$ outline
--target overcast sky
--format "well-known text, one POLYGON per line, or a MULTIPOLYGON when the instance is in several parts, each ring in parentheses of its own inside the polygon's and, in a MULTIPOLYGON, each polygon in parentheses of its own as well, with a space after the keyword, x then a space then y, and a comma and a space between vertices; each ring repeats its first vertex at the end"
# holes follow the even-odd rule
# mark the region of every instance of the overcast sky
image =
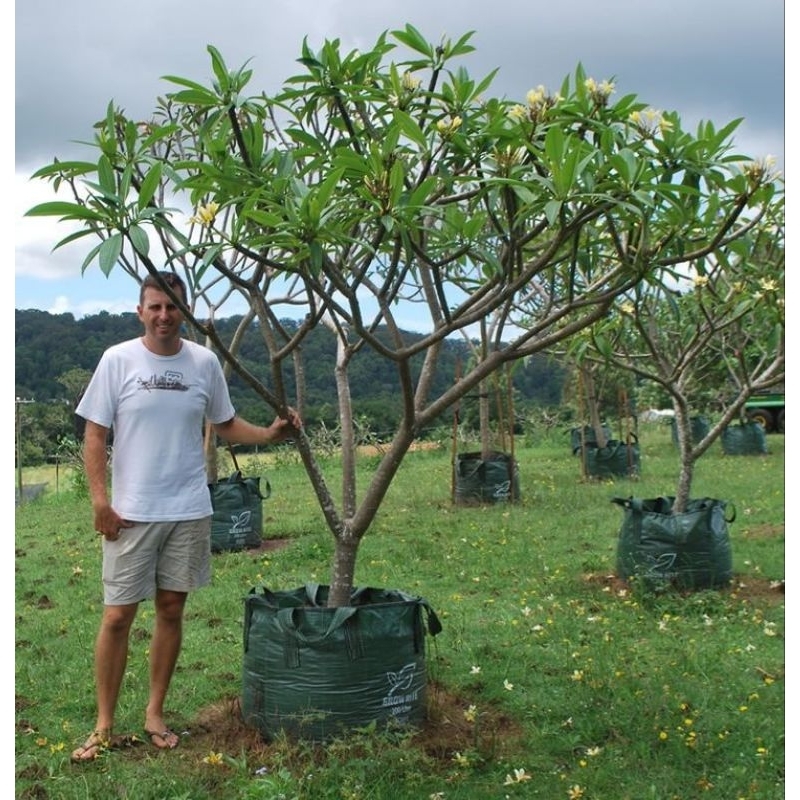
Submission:
POLYGON ((618 93, 634 93, 653 108, 677 111, 691 131, 700 119, 709 119, 719 126, 739 117, 745 118, 736 136, 737 149, 757 159, 772 155, 784 166, 784 3, 777 0, 562 0, 542 4, 532 0, 493 0, 468 3, 463 0, 370 0, 238 0, 234 2, 147 0, 121 6, 107 0, 23 0, 16 5, 15 80, 15 307, 76 314, 135 310, 135 292, 128 276, 106 279, 94 264, 82 278, 79 269, 86 250, 74 246, 52 253, 52 246, 68 232, 53 222, 23 218, 25 209, 54 197, 48 183, 28 180, 33 171, 58 157, 93 157, 93 151, 74 142, 92 140, 92 124, 103 116, 111 99, 133 117, 148 117, 157 96, 174 87, 161 79, 167 73, 206 82, 212 72, 205 46, 214 44, 232 69, 250 59, 255 76, 249 88, 272 92, 299 69, 296 63, 304 36, 316 51, 326 39, 340 39, 345 50, 372 47, 379 33, 413 23, 431 42, 473 31, 476 51, 462 63, 476 77, 498 68, 492 94, 523 100, 527 90, 541 84, 555 91, 580 62, 596 80, 615 79, 618 93))

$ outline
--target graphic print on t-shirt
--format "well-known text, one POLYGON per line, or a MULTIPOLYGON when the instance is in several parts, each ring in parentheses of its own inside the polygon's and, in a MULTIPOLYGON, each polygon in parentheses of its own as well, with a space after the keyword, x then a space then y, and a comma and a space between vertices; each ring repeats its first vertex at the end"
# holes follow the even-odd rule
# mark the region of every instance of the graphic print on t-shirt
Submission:
POLYGON ((182 382, 183 376, 182 372, 172 371, 166 371, 161 375, 152 374, 149 379, 137 378, 140 388, 148 391, 153 390, 164 390, 187 391, 189 387, 182 382))

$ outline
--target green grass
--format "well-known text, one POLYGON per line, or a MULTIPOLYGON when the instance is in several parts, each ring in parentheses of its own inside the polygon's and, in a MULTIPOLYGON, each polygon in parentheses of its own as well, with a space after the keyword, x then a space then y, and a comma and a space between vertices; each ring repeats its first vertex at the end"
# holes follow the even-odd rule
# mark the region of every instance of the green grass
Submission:
MULTIPOLYGON (((327 583, 332 543, 302 470, 291 458, 259 459, 248 466, 269 479, 273 493, 264 505, 265 536, 291 540, 281 551, 217 554, 213 586, 189 598, 184 647, 168 700, 168 720, 187 735, 172 753, 158 753, 149 746, 109 754, 91 765, 71 765, 68 756, 94 723, 92 648, 101 609, 100 552, 88 502, 69 491, 64 476, 41 497, 16 509, 16 797, 21 798, 188 798, 265 798, 269 800, 475 800, 509 798, 608 800, 688 800, 692 798, 763 800, 784 797, 784 437, 770 435, 768 456, 724 456, 717 445, 698 463, 693 494, 729 500, 738 514, 730 529, 735 578, 730 589, 647 595, 614 581, 616 542, 623 514, 611 497, 673 495, 678 465, 667 427, 640 430, 642 477, 635 481, 585 483, 566 436, 516 443, 522 498, 515 506, 454 507, 450 500, 450 448, 408 455, 358 556, 357 583, 419 593, 432 604, 444 626, 428 650, 432 728, 427 737, 358 731, 325 747, 284 740, 257 747, 250 732, 230 736, 241 679, 243 596, 253 587, 294 588, 308 582, 327 583)), ((132 634, 129 661, 117 715, 119 731, 139 731, 147 692, 147 658, 153 604, 143 603, 132 634)), ((325 464, 335 487, 336 461, 325 464)))

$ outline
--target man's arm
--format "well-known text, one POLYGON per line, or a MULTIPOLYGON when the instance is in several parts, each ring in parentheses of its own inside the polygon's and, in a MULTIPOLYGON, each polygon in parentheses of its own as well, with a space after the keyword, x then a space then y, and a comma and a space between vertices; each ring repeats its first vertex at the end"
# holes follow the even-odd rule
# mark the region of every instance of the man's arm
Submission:
POLYGON ((96 423, 87 420, 85 429, 83 454, 89 492, 94 514, 95 531, 110 540, 118 539, 120 527, 129 527, 131 523, 122 520, 109 503, 107 488, 107 440, 109 429, 96 423))
POLYGON ((216 424, 213 426, 216 433, 226 442, 248 445, 262 445, 278 443, 294 437, 302 427, 302 421, 298 413, 290 407, 288 419, 277 416, 270 426, 258 426, 240 417, 236 416, 225 422, 216 424))

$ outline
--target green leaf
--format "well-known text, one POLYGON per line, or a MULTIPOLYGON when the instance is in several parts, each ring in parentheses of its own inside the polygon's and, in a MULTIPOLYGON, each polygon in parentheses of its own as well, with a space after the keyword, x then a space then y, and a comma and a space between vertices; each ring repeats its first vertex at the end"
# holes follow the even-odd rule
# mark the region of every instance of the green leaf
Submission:
POLYGON ((63 201, 53 201, 36 205, 26 212, 25 216, 37 217, 38 216, 60 216, 62 221, 73 220, 79 220, 105 222, 106 217, 80 204, 63 201))
POLYGON ((139 191, 138 204, 138 208, 140 211, 146 207, 152 199, 160 183, 162 171, 160 162, 156 162, 146 174, 139 191))
POLYGON ((104 240, 99 249, 98 258, 100 268, 107 277, 117 263, 122 252, 123 242, 122 234, 118 233, 114 233, 104 240))
POLYGON ((129 237, 133 246, 137 253, 143 256, 147 256, 149 252, 149 239, 146 231, 140 225, 132 225, 128 232, 129 237))
POLYGON ((107 156, 103 155, 99 159, 97 167, 98 183, 103 192, 108 195, 112 195, 116 194, 116 180, 114 170, 110 160, 107 156))
POLYGON ((219 83, 221 94, 227 94, 230 89, 230 82, 228 70, 222 57, 218 50, 211 45, 207 45, 207 51, 211 56, 212 64, 212 68, 219 83))
POLYGON ((433 49, 426 39, 422 35, 414 26, 407 24, 404 30, 396 30, 392 31, 392 35, 400 42, 405 45, 410 49, 422 54, 429 58, 433 58, 433 49))

